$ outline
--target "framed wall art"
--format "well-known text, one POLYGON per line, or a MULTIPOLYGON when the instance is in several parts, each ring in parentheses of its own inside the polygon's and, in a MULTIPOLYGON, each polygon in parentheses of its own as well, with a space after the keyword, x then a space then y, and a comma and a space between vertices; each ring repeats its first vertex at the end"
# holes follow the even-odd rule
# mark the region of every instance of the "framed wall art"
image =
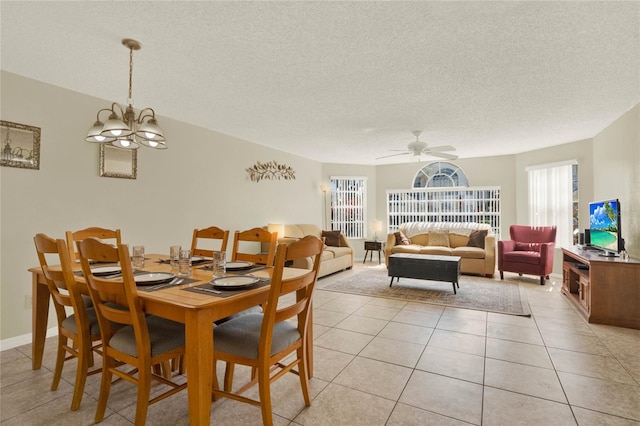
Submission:
POLYGON ((133 179, 137 179, 137 150, 129 149, 121 149, 108 144, 100 144, 100 176, 107 177, 133 179))
POLYGON ((0 120, 0 138, 2 145, 2 150, 0 156, 0 165, 3 166, 38 170, 40 162, 40 150, 41 128, 17 123, 0 120))

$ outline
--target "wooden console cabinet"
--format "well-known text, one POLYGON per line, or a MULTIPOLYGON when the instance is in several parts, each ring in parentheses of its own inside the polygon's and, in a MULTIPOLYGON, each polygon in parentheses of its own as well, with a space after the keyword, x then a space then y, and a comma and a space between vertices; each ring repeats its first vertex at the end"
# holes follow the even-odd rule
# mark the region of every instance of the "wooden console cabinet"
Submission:
POLYGON ((563 278, 562 293, 566 295, 570 301, 574 303, 590 323, 603 324, 631 328, 640 329, 640 261, 628 259, 602 257, 596 252, 576 247, 562 248, 563 258, 563 278))

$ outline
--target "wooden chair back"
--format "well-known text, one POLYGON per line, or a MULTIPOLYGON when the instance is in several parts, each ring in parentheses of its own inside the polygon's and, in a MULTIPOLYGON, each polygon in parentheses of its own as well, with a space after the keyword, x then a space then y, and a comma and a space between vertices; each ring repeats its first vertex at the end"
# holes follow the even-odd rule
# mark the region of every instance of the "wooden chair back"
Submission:
POLYGON ((153 316, 145 316, 140 298, 138 296, 128 246, 120 243, 117 247, 102 242, 95 238, 87 238, 77 242, 80 260, 100 326, 103 344, 103 362, 101 387, 95 419, 96 423, 102 420, 105 413, 113 375, 138 385, 135 424, 145 424, 148 406, 186 388, 186 383, 178 384, 152 372, 152 366, 163 365, 168 369, 169 361, 184 355, 184 325, 153 316), (123 275, 119 278, 107 278, 94 276, 90 266, 92 262, 120 263, 123 275), (170 386, 169 390, 149 400, 150 392, 150 383, 153 379, 170 386), (135 367, 132 373, 117 368, 123 362, 135 367))
POLYGON ((224 230, 214 226, 202 229, 194 229, 191 247, 192 256, 198 256, 213 257, 213 249, 198 248, 198 240, 201 239, 220 240, 220 246, 219 251, 226 252, 229 238, 229 230, 224 230))
POLYGON ((273 424, 270 390, 271 383, 289 372, 298 375, 305 404, 310 407, 311 402, 308 385, 310 358, 308 348, 311 343, 311 302, 318 274, 323 244, 321 240, 314 236, 307 236, 289 245, 282 243, 277 246, 274 269, 267 302, 263 314, 248 314, 226 322, 216 328, 218 342, 214 344, 214 367, 218 360, 226 362, 224 389, 220 389, 217 377, 214 373, 213 394, 215 399, 222 396, 261 407, 264 426, 273 424), (283 278, 286 262, 304 258, 313 258, 313 268, 294 278, 283 278), (233 392, 233 373, 235 363, 252 367, 251 381, 233 392), (259 401, 242 395, 244 391, 258 383, 259 401), (295 302, 279 304, 280 297, 295 293, 295 302), (279 330, 278 342, 274 342, 274 331, 279 330), (287 320, 297 317, 297 322, 295 326, 287 320), (237 334, 244 337, 241 341, 237 338, 237 334))
POLYGON ((270 266, 274 264, 278 234, 261 228, 256 227, 242 232, 236 231, 234 235, 234 240, 232 254, 232 261, 247 261, 259 264, 270 266), (258 246, 262 249, 263 243, 267 243, 269 250, 265 252, 249 253, 240 251, 240 242, 254 242, 259 243, 258 246))
POLYGON ((279 323, 297 316, 297 325, 301 338, 289 347, 289 353, 292 346, 299 347, 306 341, 307 332, 309 325, 309 312, 319 269, 323 247, 322 241, 314 236, 307 236, 289 245, 283 244, 278 244, 275 259, 275 263, 268 301, 264 308, 264 319, 262 325, 259 349, 259 357, 270 358, 270 353, 274 327, 279 323), (295 278, 283 279, 284 266, 287 262, 306 258, 314 259, 312 269, 303 275, 295 278), (296 293, 296 302, 284 307, 278 306, 280 298, 291 293, 296 293))
POLYGON ((51 390, 56 390, 61 377, 63 366, 65 361, 74 357, 78 358, 75 383, 71 406, 71 410, 77 410, 80 406, 87 376, 99 372, 99 369, 89 372, 88 368, 93 365, 93 351, 100 353, 99 343, 94 347, 93 342, 100 342, 100 334, 98 329, 95 325, 95 317, 91 323, 80 286, 76 281, 67 245, 63 239, 55 240, 40 232, 34 237, 34 241, 40 265, 51 296, 56 313, 58 329, 58 346, 56 363, 51 390), (71 308, 73 312, 73 319, 69 315, 66 308, 71 308), (48 257, 56 263, 49 265, 48 257), (67 352, 72 357, 66 358, 67 352))
MULTIPOLYGON (((112 322, 121 325, 132 325, 136 333, 136 346, 144 348, 149 347, 149 343, 145 317, 136 289, 128 246, 121 244, 117 247, 102 242, 96 238, 90 237, 77 242, 78 250, 84 276, 86 277, 88 290, 93 301, 101 331, 105 354, 114 355, 109 344, 111 337, 119 328, 113 327, 112 322), (94 262, 119 263, 122 270, 122 275, 120 279, 105 277, 94 276, 90 265, 94 262)), ((137 364, 137 360, 131 357, 122 360, 128 363, 137 364)), ((149 353, 145 354, 144 349, 140 357, 150 357, 149 353)))
POLYGON ((76 241, 80 241, 90 237, 96 238, 102 240, 116 240, 113 242, 117 245, 122 243, 121 238, 121 233, 120 229, 111 230, 99 227, 90 227, 85 229, 79 230, 74 232, 70 231, 66 231, 66 243, 68 247, 70 257, 72 264, 78 262, 77 253, 75 249, 75 245, 76 241))

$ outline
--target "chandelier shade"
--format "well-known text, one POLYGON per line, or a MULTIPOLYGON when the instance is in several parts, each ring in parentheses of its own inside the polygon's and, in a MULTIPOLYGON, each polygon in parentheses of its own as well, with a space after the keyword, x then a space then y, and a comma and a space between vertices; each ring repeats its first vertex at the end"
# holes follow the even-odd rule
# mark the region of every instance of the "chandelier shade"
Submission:
POLYGON ((104 108, 98 111, 96 121, 86 134, 85 141, 93 143, 106 143, 122 149, 138 149, 140 145, 156 149, 167 149, 165 136, 155 117, 155 111, 151 108, 144 108, 137 115, 133 107, 132 93, 133 67, 133 50, 140 50, 141 44, 133 39, 123 39, 122 44, 130 50, 129 70, 129 89, 128 104, 125 109, 119 104, 114 102, 110 108, 104 108), (104 112, 109 114, 105 122, 102 122, 99 115, 104 112))

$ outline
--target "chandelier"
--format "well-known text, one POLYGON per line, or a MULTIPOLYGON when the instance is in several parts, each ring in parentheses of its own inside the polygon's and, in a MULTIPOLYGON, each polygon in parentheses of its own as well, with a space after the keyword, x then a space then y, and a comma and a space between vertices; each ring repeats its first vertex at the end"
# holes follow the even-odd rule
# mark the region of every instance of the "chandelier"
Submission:
POLYGON ((126 108, 115 102, 108 108, 100 109, 97 114, 96 121, 87 134, 85 141, 96 143, 108 143, 116 147, 124 149, 138 149, 140 145, 158 149, 167 149, 166 142, 163 131, 158 125, 154 110, 150 108, 142 109, 137 116, 133 108, 132 89, 133 63, 133 51, 141 49, 141 45, 138 41, 131 39, 123 39, 122 44, 129 49, 129 90, 126 108), (100 119, 100 114, 104 112, 110 112, 107 121, 103 123, 100 119))

